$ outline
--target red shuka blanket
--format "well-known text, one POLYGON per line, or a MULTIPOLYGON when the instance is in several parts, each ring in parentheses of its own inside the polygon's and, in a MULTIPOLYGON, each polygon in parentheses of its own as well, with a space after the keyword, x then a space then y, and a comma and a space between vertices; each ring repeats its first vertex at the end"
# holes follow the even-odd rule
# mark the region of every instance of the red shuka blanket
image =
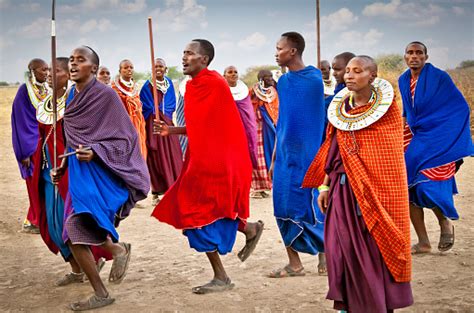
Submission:
POLYGON ((189 145, 181 174, 175 183, 165 195, 153 212, 152 216, 179 229, 188 229, 202 227, 222 218, 241 219, 247 219, 249 215, 249 193, 251 180, 252 166, 248 151, 247 139, 240 116, 229 88, 222 76, 216 72, 205 69, 187 83, 185 98, 185 118, 189 145))

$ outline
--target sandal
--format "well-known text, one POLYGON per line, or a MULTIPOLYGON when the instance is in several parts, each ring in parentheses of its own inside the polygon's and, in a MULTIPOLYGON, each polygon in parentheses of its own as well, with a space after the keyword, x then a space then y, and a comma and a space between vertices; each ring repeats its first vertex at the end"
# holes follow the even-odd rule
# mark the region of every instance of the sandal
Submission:
POLYGON ((106 298, 98 297, 98 296, 94 294, 88 299, 84 301, 81 301, 70 304, 70 309, 74 311, 82 311, 94 309, 106 306, 112 304, 115 300, 114 298, 110 297, 109 293, 106 298))
POLYGON ((452 233, 442 233, 440 234, 440 238, 438 246, 438 250, 441 252, 444 252, 450 250, 454 245, 455 240, 454 225, 452 225, 452 233))
POLYGON ((258 192, 254 191, 255 192, 251 192, 250 197, 256 199, 262 199, 263 197, 261 193, 262 192, 258 192))
POLYGON ((256 246, 259 241, 264 229, 264 225, 263 221, 259 220, 257 223, 257 228, 256 233, 254 237, 247 240, 245 246, 240 250, 238 254, 238 258, 243 262, 248 258, 255 249, 256 246))
POLYGON ((230 278, 228 278, 224 281, 218 279, 214 279, 212 280, 208 283, 204 285, 195 287, 192 288, 192 292, 196 294, 205 294, 217 292, 220 292, 233 289, 235 285, 231 282, 230 278))
POLYGON ((274 278, 295 277, 298 276, 305 276, 304 266, 295 271, 288 265, 287 264, 284 268, 280 268, 271 272, 267 277, 274 278))
POLYGON ((68 285, 74 283, 83 283, 85 280, 85 275, 83 272, 79 273, 70 272, 55 282, 55 285, 59 287, 68 285))
POLYGON ((121 283, 125 276, 129 265, 131 254, 131 245, 128 243, 121 243, 119 244, 125 249, 127 254, 114 257, 111 269, 109 276, 109 282, 117 284, 121 283), (121 271, 118 273, 116 272, 121 271))

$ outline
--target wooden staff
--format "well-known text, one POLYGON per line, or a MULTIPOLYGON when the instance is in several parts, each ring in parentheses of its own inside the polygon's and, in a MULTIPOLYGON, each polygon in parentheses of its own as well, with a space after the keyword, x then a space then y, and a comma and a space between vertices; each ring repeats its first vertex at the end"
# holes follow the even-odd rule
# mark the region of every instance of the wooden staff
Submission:
POLYGON ((149 39, 150 43, 151 62, 152 72, 153 96, 154 105, 155 111, 155 121, 159 122, 160 120, 159 113, 159 109, 157 95, 156 74, 155 65, 154 48, 153 43, 152 22, 152 18, 148 16, 149 39))
POLYGON ((321 58, 320 39, 320 1, 318 0, 316 0, 316 22, 317 42, 317 67, 320 68, 321 68, 321 58))
POLYGON ((55 20, 55 0, 52 0, 52 9, 51 32, 51 55, 52 61, 51 59, 52 91, 52 98, 53 120, 53 168, 56 169, 57 165, 57 134, 56 130, 57 122, 57 90, 56 67, 56 43, 55 20))

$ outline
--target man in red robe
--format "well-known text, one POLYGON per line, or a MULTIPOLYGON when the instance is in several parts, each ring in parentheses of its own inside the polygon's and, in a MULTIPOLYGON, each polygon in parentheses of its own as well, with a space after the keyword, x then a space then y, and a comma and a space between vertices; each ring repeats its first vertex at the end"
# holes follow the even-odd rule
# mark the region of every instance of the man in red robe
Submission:
POLYGON ((155 124, 155 131, 163 136, 170 134, 187 134, 189 142, 182 171, 176 182, 168 191, 152 213, 154 217, 179 229, 184 230, 183 234, 187 236, 191 247, 207 254, 214 272, 214 278, 207 284, 193 288, 193 292, 199 294, 228 290, 234 287, 222 264, 219 255, 230 252, 235 242, 239 221, 247 219, 249 214, 249 197, 252 168, 245 131, 229 87, 223 77, 219 73, 206 69, 214 56, 214 48, 208 40, 197 39, 190 42, 184 50, 183 60, 183 73, 193 78, 187 83, 185 98, 185 113, 186 127, 171 127, 162 122, 155 124))

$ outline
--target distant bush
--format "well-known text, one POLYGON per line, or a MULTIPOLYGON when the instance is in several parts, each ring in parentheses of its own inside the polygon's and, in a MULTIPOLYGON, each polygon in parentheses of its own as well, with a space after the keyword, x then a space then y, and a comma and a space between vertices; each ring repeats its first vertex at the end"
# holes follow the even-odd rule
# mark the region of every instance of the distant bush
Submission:
POLYGON ((9 83, 5 81, 0 81, 0 86, 4 87, 5 86, 9 86, 9 83))
POLYGON ((467 68, 474 67, 474 60, 464 60, 466 61, 462 61, 457 68, 459 69, 463 69, 467 68))
POLYGON ((241 75, 239 75, 241 80, 249 87, 253 86, 257 81, 257 75, 260 70, 271 70, 280 69, 280 67, 273 65, 260 65, 262 66, 257 66, 251 67, 246 70, 245 74, 241 75))

